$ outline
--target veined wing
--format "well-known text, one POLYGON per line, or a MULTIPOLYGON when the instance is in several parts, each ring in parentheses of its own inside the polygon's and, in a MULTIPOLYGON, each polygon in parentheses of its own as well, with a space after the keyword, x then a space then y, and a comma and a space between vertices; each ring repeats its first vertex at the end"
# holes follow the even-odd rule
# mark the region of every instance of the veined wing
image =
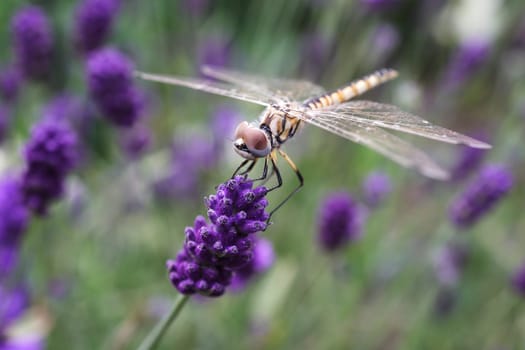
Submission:
POLYGON ((471 147, 483 149, 491 148, 490 145, 454 131, 435 125, 417 116, 403 111, 399 108, 393 105, 379 103, 370 101, 359 100, 357 101, 352 101, 338 105, 328 107, 320 110, 319 113, 330 115, 332 119, 341 121, 350 120, 400 131, 436 140, 453 144, 464 144, 471 147))
POLYGON ((220 80, 252 90, 257 91, 265 91, 269 94, 288 98, 292 100, 301 101, 308 98, 325 93, 325 89, 322 87, 308 81, 301 80, 281 79, 250 74, 222 68, 209 66, 203 66, 201 70, 207 76, 220 80))
POLYGON ((448 172, 435 163, 428 155, 409 143, 375 126, 350 119, 334 118, 332 113, 325 114, 318 110, 314 115, 312 111, 308 111, 301 117, 304 121, 352 141, 365 145, 389 158, 394 161, 406 167, 414 168, 423 174, 434 179, 445 180, 449 178, 448 172))
POLYGON ((257 104, 264 106, 277 102, 272 96, 268 96, 265 92, 258 92, 253 90, 212 81, 208 80, 171 76, 153 74, 136 71, 135 75, 141 79, 174 85, 184 86, 193 89, 232 98, 257 104))

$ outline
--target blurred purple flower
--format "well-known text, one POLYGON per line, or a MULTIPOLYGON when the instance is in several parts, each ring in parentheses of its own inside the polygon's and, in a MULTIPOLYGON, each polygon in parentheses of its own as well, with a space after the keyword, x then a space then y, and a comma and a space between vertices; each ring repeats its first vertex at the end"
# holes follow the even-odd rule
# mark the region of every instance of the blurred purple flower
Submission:
POLYGON ((197 48, 198 65, 201 67, 204 65, 223 67, 228 65, 231 59, 231 45, 229 41, 226 37, 219 35, 214 35, 206 38, 200 42, 197 48))
POLYGON ((214 143, 218 148, 225 144, 225 141, 230 141, 233 137, 234 132, 236 127, 241 120, 239 112, 234 108, 228 105, 221 105, 215 109, 212 115, 211 126, 213 133, 214 143))
POLYGON ((306 34, 302 37, 300 45, 301 45, 301 55, 302 59, 301 66, 301 70, 312 77, 317 79, 322 72, 328 61, 331 51, 332 44, 328 37, 318 32, 315 32, 306 34))
POLYGON ((22 179, 22 189, 26 206, 37 215, 45 215, 51 202, 57 199, 62 195, 65 178, 75 165, 78 159, 77 139, 76 135, 69 127, 66 123, 57 122, 52 120, 44 120, 33 127, 30 140, 26 144, 24 151, 26 166, 22 179))
POLYGON ((69 122, 76 125, 80 123, 85 117, 87 108, 84 103, 79 97, 65 93, 57 96, 49 101, 44 107, 42 111, 42 119, 47 120, 52 120, 58 122, 69 122))
MULTIPOLYGON (((18 286, 15 288, 7 289, 5 285, 0 285, 0 335, 3 335, 3 331, 10 325, 22 316, 29 304, 29 295, 27 289, 23 286, 18 286)), ((0 349, 4 349, 1 337, 0 338, 0 349)))
POLYGON ((135 125, 134 127, 128 130, 122 130, 120 137, 120 141, 121 147, 126 155, 131 159, 136 159, 140 157, 147 149, 151 143, 151 139, 152 137, 150 129, 143 125, 135 125))
POLYGON ((375 12, 380 12, 390 10, 394 8, 399 5, 400 1, 401 0, 360 0, 361 4, 370 11, 375 12))
POLYGON ((513 179, 512 175, 508 169, 501 165, 487 165, 481 169, 480 173, 452 203, 449 208, 449 216, 452 223, 459 228, 467 228, 471 226, 494 207, 509 191, 513 184, 513 179))
POLYGON ((452 57, 445 71, 445 79, 446 83, 445 87, 455 87, 463 83, 475 74, 488 59, 490 52, 490 44, 483 40, 473 40, 463 43, 452 57))
POLYGON ((275 255, 272 244, 269 240, 262 238, 256 238, 255 245, 253 251, 253 257, 251 261, 244 266, 241 267, 235 271, 231 284, 231 288, 234 290, 242 290, 252 279, 265 272, 273 265, 275 259, 275 255))
POLYGON ((461 146, 459 151, 457 160, 451 172, 451 178, 456 181, 461 181, 465 179, 473 172, 478 169, 482 162, 488 150, 475 148, 465 146, 461 146))
POLYGON ((114 125, 124 127, 131 127, 139 117, 144 107, 144 95, 133 84, 132 74, 133 70, 133 63, 124 55, 115 49, 111 48, 107 48, 94 52, 89 58, 87 64, 87 76, 90 94, 102 114, 111 121, 114 125))
POLYGON ((350 241, 356 240, 360 238, 362 234, 362 228, 364 217, 363 211, 347 192, 336 192, 327 196, 322 203, 319 210, 318 221, 318 241, 321 247, 326 251, 331 252, 341 248, 350 241))
POLYGON ((265 229, 268 214, 265 210, 268 203, 265 197, 267 191, 264 186, 253 188, 253 183, 241 176, 237 176, 218 186, 216 195, 210 195, 206 200, 210 224, 201 216, 196 217, 194 227, 187 227, 185 231, 186 238, 184 246, 175 260, 168 260, 167 265, 170 279, 173 285, 183 294, 192 294, 197 293, 209 296, 218 296, 223 294, 226 287, 231 283, 231 273, 249 263, 253 259, 254 234, 265 229))
POLYGON ((392 189, 390 178, 386 174, 379 172, 373 172, 366 178, 362 186, 363 199, 366 205, 371 208, 375 208, 382 204, 382 203, 390 193, 392 189))
POLYGON ((514 289, 520 296, 524 296, 525 298, 525 264, 523 264, 515 271, 511 279, 511 284, 514 289))
POLYGON ((433 263, 436 276, 441 285, 447 287, 452 287, 456 286, 460 278, 462 272, 468 260, 468 251, 466 246, 455 243, 449 243, 441 248, 434 257, 433 263))
POLYGON ((24 75, 29 78, 38 79, 47 75, 50 70, 53 51, 53 42, 52 29, 47 17, 43 10, 39 6, 31 5, 22 8, 15 14, 11 22, 11 28, 16 58, 16 62, 24 75))
POLYGON ((19 181, 12 177, 4 177, 0 182, 0 286, 2 280, 6 278, 16 266, 18 259, 18 251, 21 243, 22 237, 26 230, 29 219, 29 214, 24 205, 19 181))
POLYGON ((189 197, 194 195, 199 184, 199 179, 205 171, 210 169, 215 165, 218 158, 217 148, 208 138, 197 135, 186 137, 178 137, 173 143, 171 153, 171 163, 169 166, 168 174, 159 180, 154 185, 154 189, 156 194, 159 198, 166 199, 177 197, 189 197))
POLYGON ((205 13, 209 6, 209 0, 183 0, 182 2, 183 10, 196 17, 200 17, 201 16, 205 13))
POLYGON ((22 76, 19 70, 15 67, 9 67, 0 72, 0 96, 6 103, 10 103, 14 102, 17 98, 22 84, 22 76))
POLYGON ((372 35, 372 44, 373 56, 381 60, 386 60, 398 46, 400 41, 400 35, 396 27, 387 23, 385 23, 376 27, 372 35))
POLYGON ((113 22, 119 8, 118 0, 82 0, 77 6, 75 14, 75 43, 78 49, 84 53, 88 53, 100 47, 110 34, 113 22))

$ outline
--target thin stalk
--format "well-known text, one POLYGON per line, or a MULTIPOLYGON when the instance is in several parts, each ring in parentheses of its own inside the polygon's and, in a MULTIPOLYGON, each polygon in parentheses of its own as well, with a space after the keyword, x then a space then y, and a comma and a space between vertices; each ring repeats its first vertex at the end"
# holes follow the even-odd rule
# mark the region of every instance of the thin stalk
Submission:
POLYGON ((150 350, 155 349, 158 344, 162 338, 167 329, 175 318, 176 318, 189 298, 189 296, 185 295, 179 295, 168 314, 161 319, 144 340, 139 347, 138 350, 150 350))

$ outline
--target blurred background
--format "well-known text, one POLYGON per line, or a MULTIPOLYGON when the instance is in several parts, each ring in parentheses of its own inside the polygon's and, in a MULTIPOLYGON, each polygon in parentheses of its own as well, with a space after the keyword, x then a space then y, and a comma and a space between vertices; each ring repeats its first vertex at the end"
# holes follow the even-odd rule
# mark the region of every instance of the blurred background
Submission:
MULTIPOLYGON (((127 349, 136 347, 179 294, 168 279, 164 261, 174 257, 184 242, 184 227, 191 226, 196 215, 207 213, 202 199, 231 176, 241 159, 231 150, 232 130, 240 120, 256 120, 261 107, 182 88, 129 79, 118 101, 102 99, 96 77, 107 68, 96 65, 101 52, 117 72, 135 69, 164 74, 200 76, 199 65, 208 64, 269 76, 311 80, 331 90, 385 66, 399 71, 400 78, 366 94, 364 98, 397 106, 446 127, 492 143, 491 151, 476 151, 404 135, 453 173, 451 182, 434 181, 399 166, 368 149, 309 126, 284 147, 305 177, 305 187, 274 215, 272 225, 261 235, 273 245, 271 263, 250 281, 218 298, 193 297, 161 343, 160 348, 219 349, 525 349, 525 245, 523 212, 525 87, 525 4, 520 0, 290 0, 281 2, 226 0, 80 0, 0 1, 0 173, 3 178, 18 179, 25 191, 15 221, 21 226, 3 225, 16 195, 0 194, 0 236, 14 230, 18 239, 2 239, 0 291, 0 342, 33 342, 38 349, 127 349), (77 153, 58 157, 60 187, 45 192, 50 180, 38 170, 39 139, 44 123, 62 120, 76 136, 77 153), (334 192, 346 198, 347 215, 356 223, 337 244, 325 245, 334 192)), ((283 165, 284 189, 269 194, 270 209, 296 186, 295 174, 283 165)), ((64 135, 53 148, 65 147, 70 139, 64 135)))

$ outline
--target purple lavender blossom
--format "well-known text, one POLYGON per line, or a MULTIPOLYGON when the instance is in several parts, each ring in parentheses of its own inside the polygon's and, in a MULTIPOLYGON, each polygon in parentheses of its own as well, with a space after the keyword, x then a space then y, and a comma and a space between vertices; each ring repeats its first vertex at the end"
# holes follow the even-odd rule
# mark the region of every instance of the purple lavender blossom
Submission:
POLYGON ((200 17, 201 16, 205 13, 209 6, 209 0, 183 0, 181 4, 182 4, 183 8, 184 11, 196 17, 200 17))
POLYGON ((223 36, 219 35, 215 35, 207 38, 202 41, 199 45, 197 49, 197 54, 198 60, 197 60, 199 67, 206 65, 221 67, 227 66, 231 59, 231 45, 229 41, 223 36))
POLYGON ((9 67, 0 72, 0 97, 7 103, 13 103, 17 99, 22 83, 22 76, 19 70, 15 67, 9 67))
POLYGON ((392 187, 390 179, 386 174, 379 172, 373 172, 366 178, 362 186, 363 197, 365 204, 371 208, 376 208, 384 201, 391 191, 392 187))
POLYGON ((178 137, 173 143, 171 151, 171 162, 168 174, 159 180, 154 185, 155 194, 160 198, 165 199, 180 197, 190 197, 196 192, 199 184, 199 180, 205 171, 210 169, 216 164, 217 158, 217 146, 210 142, 208 138, 201 135, 193 135, 190 137, 178 137))
POLYGON ((51 120, 59 122, 69 122, 73 124, 80 123, 86 114, 86 107, 83 101, 79 97, 65 93, 57 96, 50 100, 44 107, 41 114, 43 120, 51 120))
POLYGON ((120 136, 120 141, 121 147, 124 151, 127 156, 131 159, 137 159, 146 151, 149 146, 151 142, 152 137, 150 129, 145 126, 141 125, 136 125, 129 130, 123 130, 120 136))
POLYGON ((265 197, 267 191, 264 186, 253 188, 253 182, 241 176, 237 176, 218 186, 216 195, 210 195, 206 200, 210 224, 201 216, 196 217, 194 227, 187 227, 185 231, 186 238, 184 246, 175 260, 169 260, 167 264, 170 279, 173 285, 183 294, 192 294, 197 293, 208 296, 221 296, 231 281, 231 276, 233 272, 249 263, 253 258, 254 234, 265 229, 268 215, 265 210, 268 203, 265 197))
POLYGON ((35 79, 39 79, 47 75, 51 67, 52 56, 53 52, 53 39, 51 26, 45 13, 40 7, 32 5, 20 9, 15 15, 12 20, 11 25, 16 61, 24 76, 35 79))
POLYGON ((459 156, 456 163, 451 171, 451 178, 456 181, 460 181, 465 179, 474 171, 480 166, 488 150, 463 146, 460 150, 459 156))
POLYGON ((24 151, 24 155, 26 162, 26 168, 23 174, 22 181, 22 189, 26 206, 37 215, 45 215, 51 202, 57 199, 62 195, 65 178, 75 165, 78 157, 77 142, 76 134, 69 128, 67 124, 50 120, 45 120, 34 126, 31 137, 26 146, 24 151))
POLYGON ((381 12, 393 9, 394 8, 399 5, 400 0, 360 0, 361 4, 365 7, 370 11, 375 12, 381 12))
POLYGON ((483 40, 473 40, 465 42, 461 45, 451 59, 446 69, 445 78, 448 87, 455 87, 463 83, 476 73, 487 60, 490 53, 490 44, 483 40))
POLYGON ((449 215, 450 219, 455 226, 459 228, 467 228, 471 226, 488 212, 506 195, 513 185, 513 179, 512 175, 508 169, 501 165, 489 165, 482 168, 477 178, 472 181, 467 187, 451 204, 449 208, 449 215))
POLYGON ((232 140, 234 132, 236 127, 241 120, 239 113, 236 109, 228 105, 222 105, 215 109, 212 115, 211 126, 212 132, 213 130, 214 144, 218 147, 222 147, 226 140, 232 140))
POLYGON ((511 284, 514 290, 521 296, 525 296, 525 264, 523 264, 515 271, 511 279, 511 284))
POLYGON ((468 251, 466 246, 455 243, 449 243, 440 249, 434 258, 433 263, 436 277, 440 284, 445 287, 452 287, 456 286, 460 278, 462 272, 468 260, 468 251))
POLYGON ((269 240, 262 238, 257 238, 255 243, 253 259, 244 266, 236 270, 232 279, 231 288, 234 290, 242 290, 252 279, 268 270, 273 264, 275 259, 275 255, 272 244, 269 240))
POLYGON ((375 30, 372 37, 372 42, 373 56, 379 59, 384 60, 388 58, 394 50, 398 47, 400 40, 400 35, 397 29, 393 26, 387 23, 385 23, 378 26, 375 30))
POLYGON ((110 34, 114 19, 117 14, 119 7, 118 0, 83 0, 78 4, 75 15, 75 43, 78 49, 84 53, 88 53, 100 47, 110 34))
POLYGON ((89 57, 87 64, 87 75, 90 94, 101 112, 116 126, 127 127, 132 126, 139 117, 144 108, 144 96, 133 84, 132 78, 133 64, 125 55, 114 49, 110 48, 106 48, 95 52, 89 57))
POLYGON ((328 37, 318 32, 314 32, 305 35, 301 40, 301 56, 303 59, 301 63, 301 70, 313 77, 316 78, 322 73, 321 68, 326 66, 331 50, 331 42, 328 37))
POLYGON ((6 278, 16 266, 18 259, 18 253, 23 234, 26 230, 29 218, 29 214, 24 205, 20 184, 18 180, 12 177, 6 177, 0 180, 0 281, 6 278))
POLYGON ((331 252, 341 248, 347 243, 352 240, 356 240, 360 238, 362 233, 363 213, 357 204, 347 192, 336 192, 327 196, 321 205, 319 212, 318 225, 318 241, 321 247, 326 251, 331 252))

